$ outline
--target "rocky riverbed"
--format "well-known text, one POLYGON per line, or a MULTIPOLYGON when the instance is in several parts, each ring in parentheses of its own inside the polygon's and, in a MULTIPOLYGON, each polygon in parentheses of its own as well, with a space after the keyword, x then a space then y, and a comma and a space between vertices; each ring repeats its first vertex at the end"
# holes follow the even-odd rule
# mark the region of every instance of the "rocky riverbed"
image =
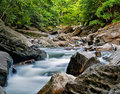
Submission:
POLYGON ((100 29, 95 33, 88 34, 90 35, 85 34, 84 29, 80 27, 67 27, 58 31, 52 32, 51 34, 39 32, 37 31, 33 33, 33 31, 19 30, 15 31, 9 27, 5 26, 5 25, 0 19, 0 94, 5 94, 5 91, 8 94, 32 94, 36 93, 41 94, 119 94, 120 92, 120 64, 120 58, 119 52, 120 54, 119 37, 119 26, 120 26, 119 22, 115 24, 110 25, 104 28, 100 29), (40 35, 39 37, 31 36, 27 33, 33 34, 35 33, 40 35), (46 46, 48 48, 42 48, 46 46), (5 90, 3 88, 5 86, 5 90))

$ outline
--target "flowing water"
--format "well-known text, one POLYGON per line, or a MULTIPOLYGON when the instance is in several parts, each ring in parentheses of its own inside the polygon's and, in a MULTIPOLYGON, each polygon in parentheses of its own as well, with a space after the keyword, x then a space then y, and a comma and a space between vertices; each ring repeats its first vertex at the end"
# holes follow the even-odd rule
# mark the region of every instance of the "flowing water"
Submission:
MULTIPOLYGON (((75 53, 79 51, 80 51, 84 50, 81 48, 74 50, 66 50, 63 48, 50 49, 48 48, 41 48, 41 49, 46 51, 48 55, 48 56, 45 60, 41 61, 36 61, 35 64, 31 65, 17 66, 16 65, 17 73, 13 75, 10 74, 8 82, 8 86, 5 89, 6 93, 9 94, 37 94, 38 91, 48 82, 50 78, 54 73, 65 72, 68 64, 70 60, 70 57, 75 53)), ((101 58, 98 58, 104 63, 108 63, 105 61, 101 58)), ((103 55, 105 55, 108 53, 103 53, 103 55)))

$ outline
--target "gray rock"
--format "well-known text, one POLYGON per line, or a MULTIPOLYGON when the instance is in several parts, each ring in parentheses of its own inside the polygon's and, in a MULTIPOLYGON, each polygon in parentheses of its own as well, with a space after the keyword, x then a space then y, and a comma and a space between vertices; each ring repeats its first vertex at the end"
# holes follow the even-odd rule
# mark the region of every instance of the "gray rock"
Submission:
POLYGON ((38 49, 34 49, 30 47, 28 46, 30 46, 26 38, 21 34, 13 30, 8 27, 7 28, 1 20, 0 21, 0 50, 7 52, 11 55, 14 61, 14 63, 19 63, 17 62, 25 61, 30 59, 41 60, 39 59, 44 59, 46 57, 46 53, 45 52, 38 49))
POLYGON ((72 26, 69 26, 64 28, 60 31, 63 33, 67 33, 65 34, 69 33, 72 33, 74 31, 72 26))
POLYGON ((0 85, 3 86, 5 85, 7 78, 8 72, 9 74, 9 69, 12 63, 12 59, 8 53, 0 51, 0 85))
POLYGON ((0 94, 6 94, 3 88, 0 86, 0 94))
POLYGON ((116 85, 110 90, 109 94, 120 94, 120 83, 116 85))
POLYGON ((67 82, 74 80, 76 78, 74 76, 66 74, 67 73, 60 73, 53 75, 48 83, 36 94, 62 94, 63 91, 67 82))
POLYGON ((78 76, 79 75, 85 70, 89 67, 93 65, 94 64, 100 63, 99 59, 98 61, 94 54, 87 52, 80 52, 82 53, 77 52, 76 54, 72 56, 69 64, 68 65, 66 73, 71 74, 75 76, 78 76))
MULTIPOLYGON (((67 83, 67 84, 63 93, 64 94, 108 94, 111 89, 115 87, 114 86, 120 83, 120 66, 115 66, 103 65, 97 64, 95 65, 94 65, 89 68, 83 73, 73 81, 67 83)), ((117 93, 111 93, 114 94, 119 94, 117 93)))
POLYGON ((111 56, 110 58, 109 56, 110 62, 110 64, 113 65, 120 65, 120 50, 118 50, 114 52, 113 53, 111 56))

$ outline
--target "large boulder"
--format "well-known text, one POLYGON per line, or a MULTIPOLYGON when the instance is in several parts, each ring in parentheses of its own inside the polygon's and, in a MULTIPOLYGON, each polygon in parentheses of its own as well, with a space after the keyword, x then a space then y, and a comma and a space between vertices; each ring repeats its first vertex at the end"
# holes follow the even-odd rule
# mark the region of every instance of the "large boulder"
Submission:
POLYGON ((28 46, 31 46, 26 38, 21 34, 13 30, 8 27, 7 28, 1 20, 0 21, 0 50, 8 52, 12 57, 14 59, 14 63, 16 63, 27 60, 32 59, 38 60, 40 59, 44 59, 46 57, 46 53, 45 52, 38 49, 33 49, 30 47, 28 46))
POLYGON ((3 88, 0 86, 0 94, 6 94, 3 88))
POLYGON ((67 73, 60 73, 53 75, 48 83, 36 94, 62 94, 63 91, 67 82, 74 80, 76 78, 74 76, 66 74, 67 73))
POLYGON ((69 64, 68 65, 66 73, 71 74, 75 76, 76 76, 80 75, 83 71, 94 64, 100 63, 98 59, 97 61, 97 59, 93 53, 89 52, 80 52, 82 53, 77 52, 76 54, 72 56, 69 64))
MULTIPOLYGON (((0 85, 3 86, 6 84, 7 77, 9 72, 9 69, 13 61, 9 54, 5 52, 0 51, 0 85)), ((0 94, 1 94, 1 93, 0 92, 0 94)))
MULTIPOLYGON (((120 83, 120 66, 115 66, 105 65, 101 65, 97 64, 95 65, 94 65, 88 69, 82 74, 73 81, 67 83, 64 91, 63 94, 108 94, 112 88, 115 88, 113 87, 120 83)), ((109 93, 112 94, 120 94, 118 93, 109 93)), ((118 87, 117 90, 117 91, 120 90, 118 87)), ((113 92, 112 90, 111 92, 113 92)))
MULTIPOLYGON (((5 37, 13 39, 15 41, 19 40, 20 41, 26 45, 28 46, 32 46, 32 45, 27 38, 23 35, 17 32, 6 26, 5 26, 4 22, 0 19, 0 33, 1 37, 3 34, 5 37)), ((2 43, 2 40, 1 41, 2 43)))

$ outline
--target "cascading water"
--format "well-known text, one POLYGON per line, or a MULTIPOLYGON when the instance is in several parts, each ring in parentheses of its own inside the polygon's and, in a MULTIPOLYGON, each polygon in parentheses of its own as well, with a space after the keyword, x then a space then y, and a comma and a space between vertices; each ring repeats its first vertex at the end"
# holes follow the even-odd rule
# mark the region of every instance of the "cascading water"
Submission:
POLYGON ((43 50, 45 50, 48 54, 48 58, 45 59, 47 60, 40 61, 36 61, 35 64, 31 65, 17 66, 16 65, 17 73, 18 74, 13 74, 15 75, 9 77, 8 84, 8 85, 5 89, 7 94, 36 94, 40 89, 41 88, 47 83, 50 78, 52 74, 60 72, 65 72, 67 65, 69 62, 71 56, 79 50, 80 50, 82 49, 74 50, 64 50, 64 48, 52 49, 47 48, 43 48, 43 50))
MULTIPOLYGON (((41 49, 46 51, 48 54, 48 58, 45 59, 47 60, 40 61, 36 61, 35 64, 31 65, 17 66, 16 65, 17 73, 11 76, 9 76, 8 85, 5 89, 7 94, 37 94, 37 93, 40 89, 41 88, 48 82, 50 78, 54 73, 65 72, 68 64, 70 60, 70 57, 77 52, 82 50, 84 49, 80 48, 75 50, 66 50, 63 48, 50 49, 48 48, 41 48, 41 49)), ((105 62, 104 60, 103 62, 105 62)))

